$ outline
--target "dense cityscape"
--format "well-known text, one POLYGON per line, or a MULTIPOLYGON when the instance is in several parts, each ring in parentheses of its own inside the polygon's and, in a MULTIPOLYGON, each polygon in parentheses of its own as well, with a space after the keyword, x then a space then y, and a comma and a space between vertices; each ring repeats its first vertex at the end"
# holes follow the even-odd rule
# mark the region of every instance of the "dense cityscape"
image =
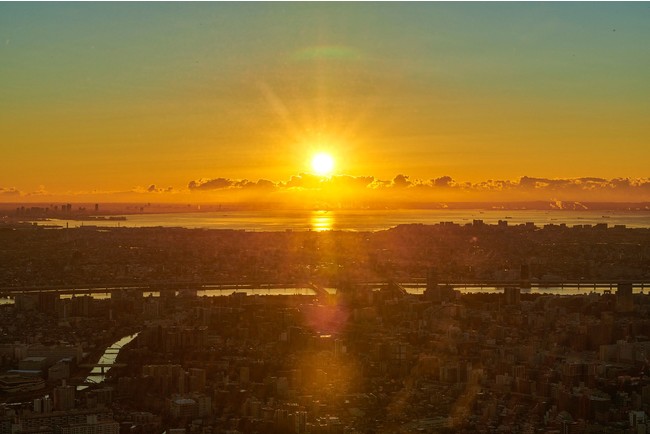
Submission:
POLYGON ((0 286, 5 303, 0 306, 0 352, 3 372, 0 376, 0 434, 291 433, 646 433, 650 396, 650 230, 618 226, 510 225, 505 220, 494 226, 477 220, 469 224, 407 225, 380 232, 258 232, 169 228, 99 228, 49 229, 33 225, 6 223, 0 230, 0 286), (206 296, 205 287, 231 287, 220 296, 206 296), (285 288, 277 295, 265 295, 271 286, 285 288), (574 295, 562 295, 562 285, 571 285, 574 295))

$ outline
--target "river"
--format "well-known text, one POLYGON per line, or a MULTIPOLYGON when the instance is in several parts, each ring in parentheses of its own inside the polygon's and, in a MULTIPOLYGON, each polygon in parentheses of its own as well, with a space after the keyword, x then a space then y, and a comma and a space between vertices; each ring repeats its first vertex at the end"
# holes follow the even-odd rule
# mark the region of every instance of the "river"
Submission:
MULTIPOLYGON (((120 339, 108 347, 96 363, 97 364, 111 364, 115 363, 120 352, 123 347, 135 339, 139 333, 125 336, 120 339)), ((98 384, 104 381, 108 372, 111 368, 110 367, 102 369, 101 367, 94 367, 85 379, 84 383, 96 383, 98 384)), ((87 388, 88 386, 83 385, 77 387, 77 390, 82 390, 87 388)))

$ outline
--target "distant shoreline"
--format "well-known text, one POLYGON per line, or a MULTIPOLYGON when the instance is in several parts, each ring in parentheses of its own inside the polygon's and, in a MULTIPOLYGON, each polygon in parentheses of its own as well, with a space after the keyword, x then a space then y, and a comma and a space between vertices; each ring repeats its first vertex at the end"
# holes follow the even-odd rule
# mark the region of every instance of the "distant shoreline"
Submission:
POLYGON ((123 216, 128 215, 199 212, 262 211, 293 212, 323 210, 354 211, 398 211, 421 210, 506 210, 569 211, 650 211, 650 201, 640 202, 610 202, 543 201, 481 202, 470 201, 466 202, 412 202, 407 201, 386 203, 378 202, 343 204, 321 204, 317 206, 291 206, 282 203, 268 202, 204 203, 183 204, 177 203, 148 203, 144 204, 132 203, 89 203, 85 202, 69 203, 71 210, 62 212, 56 208, 69 204, 61 202, 14 202, 0 203, 0 215, 14 216, 26 212, 33 214, 41 213, 43 217, 57 217, 65 216, 70 220, 82 217, 90 219, 112 216, 123 216))
POLYGON ((346 210, 336 209, 326 210, 237 210, 142 213, 119 218, 104 217, 90 220, 70 217, 43 218, 17 217, 0 220, 5 223, 22 222, 28 225, 34 224, 43 227, 130 227, 134 228, 149 227, 175 227, 191 229, 221 229, 270 232, 291 230, 300 231, 324 231, 331 230, 376 232, 402 225, 419 224, 432 225, 441 223, 463 225, 481 223, 488 225, 514 226, 525 224, 532 224, 538 227, 549 225, 575 227, 613 227, 650 228, 650 210, 577 210, 491 209, 420 209, 394 210, 388 209, 346 210))

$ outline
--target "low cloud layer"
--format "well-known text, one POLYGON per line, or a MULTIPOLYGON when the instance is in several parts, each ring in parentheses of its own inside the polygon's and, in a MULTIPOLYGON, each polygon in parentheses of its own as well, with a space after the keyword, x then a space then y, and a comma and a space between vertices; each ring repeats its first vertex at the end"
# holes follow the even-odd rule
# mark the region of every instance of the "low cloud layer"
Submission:
POLYGON ((429 179, 418 179, 401 173, 390 179, 380 179, 370 176, 340 176, 323 177, 303 172, 285 181, 275 182, 266 180, 254 181, 223 178, 205 178, 189 182, 188 189, 198 200, 197 192, 206 198, 212 195, 218 200, 229 200, 254 201, 264 194, 264 200, 295 201, 302 203, 328 204, 332 206, 378 206, 382 204, 408 207, 417 204, 455 202, 509 202, 542 201, 559 204, 563 201, 584 202, 650 202, 650 179, 620 178, 609 179, 594 177, 570 178, 547 178, 524 176, 516 180, 489 180, 477 182, 463 182, 446 175, 429 179))
POLYGON ((245 179, 241 180, 236 180, 219 177, 221 178, 205 179, 205 178, 193 181, 188 184, 188 188, 190 191, 197 190, 202 190, 206 191, 213 190, 218 190, 231 188, 244 189, 272 189, 276 187, 276 184, 269 180, 261 179, 256 182, 249 181, 245 179))
POLYGON ((372 176, 360 176, 340 175, 324 177, 308 173, 301 173, 283 181, 237 179, 222 177, 196 179, 191 181, 184 188, 164 187, 151 183, 124 191, 104 191, 90 190, 74 192, 49 192, 42 186, 36 191, 26 192, 14 187, 0 187, 0 201, 5 202, 35 201, 45 199, 52 201, 91 201, 204 202, 250 202, 261 201, 277 203, 328 204, 335 206, 379 206, 385 205, 408 206, 419 203, 474 202, 506 202, 545 201, 549 203, 559 203, 563 201, 584 202, 650 202, 650 178, 617 178, 609 179, 594 177, 570 178, 547 178, 524 176, 516 180, 489 180, 477 182, 458 181, 449 176, 442 176, 429 179, 417 179, 405 174, 399 174, 391 179, 378 179, 372 176))
POLYGON ((426 180, 412 178, 404 174, 398 174, 391 180, 382 180, 369 176, 350 176, 344 175, 324 177, 302 172, 286 181, 274 182, 267 180, 252 181, 223 178, 201 179, 190 182, 188 186, 189 191, 237 190, 253 188, 261 188, 273 190, 288 190, 292 189, 313 190, 334 190, 343 188, 372 191, 377 190, 416 193, 436 192, 446 194, 451 192, 475 194, 482 193, 514 193, 540 195, 540 199, 551 199, 555 193, 596 196, 600 194, 607 195, 610 199, 615 194, 635 195, 641 201, 650 200, 650 179, 617 178, 611 179, 592 177, 552 179, 524 176, 517 180, 488 180, 474 183, 457 181, 448 175, 426 180))
POLYGON ((0 197, 7 198, 14 197, 16 198, 34 196, 45 196, 49 195, 49 193, 44 186, 40 186, 37 190, 29 192, 25 192, 18 189, 14 187, 0 187, 0 197))
POLYGON ((0 187, 0 195, 5 196, 20 196, 21 194, 21 192, 15 188, 6 188, 0 187))

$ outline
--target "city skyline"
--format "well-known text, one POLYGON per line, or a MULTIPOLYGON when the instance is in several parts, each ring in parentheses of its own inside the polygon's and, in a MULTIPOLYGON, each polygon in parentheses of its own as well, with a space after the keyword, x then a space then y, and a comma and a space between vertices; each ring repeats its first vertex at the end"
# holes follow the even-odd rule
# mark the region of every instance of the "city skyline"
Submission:
POLYGON ((564 200, 645 202, 650 199, 647 168, 650 107, 650 63, 647 49, 649 8, 646 3, 419 3, 415 4, 261 3, 70 4, 4 3, 0 5, 0 79, 3 83, 0 125, 4 163, 0 175, 0 202, 97 201, 204 202, 215 201, 303 201, 315 195, 332 203, 350 200, 408 198, 430 201, 564 200), (335 163, 331 173, 315 176, 310 162, 318 151, 330 154, 335 163))

